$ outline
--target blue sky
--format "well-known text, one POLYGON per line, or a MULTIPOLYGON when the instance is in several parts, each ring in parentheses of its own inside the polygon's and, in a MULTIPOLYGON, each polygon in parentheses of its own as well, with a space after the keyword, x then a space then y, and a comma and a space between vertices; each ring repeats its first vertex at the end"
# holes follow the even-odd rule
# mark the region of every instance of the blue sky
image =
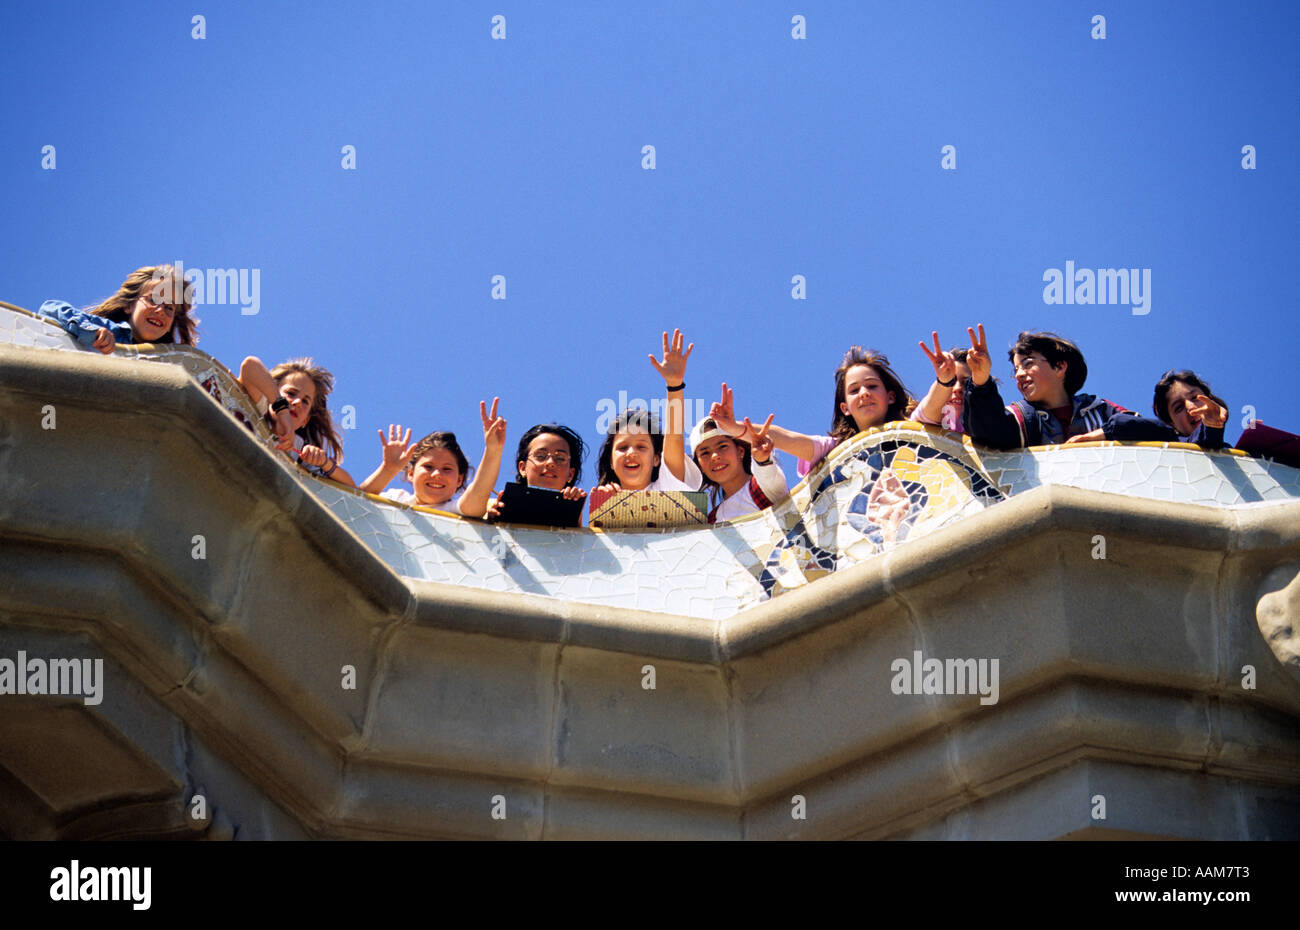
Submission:
POLYGON ((1086 390, 1147 413, 1154 382, 1167 367, 1194 367, 1230 403, 1238 427, 1246 404, 1271 425, 1300 430, 1288 393, 1295 366, 1300 118, 1295 46, 1300 5, 1288 3, 908 3, 204 3, 4 3, 0 167, 0 298, 33 309, 52 296, 85 306, 108 296, 133 268, 165 262, 260 271, 259 313, 228 305, 199 307, 201 347, 234 369, 250 353, 270 362, 310 354, 337 375, 332 409, 355 408, 356 428, 345 433, 346 465, 360 479, 379 461, 376 429, 396 420, 423 432, 454 429, 474 462, 482 450, 477 401, 501 395, 510 449, 533 422, 567 422, 595 446, 602 398, 658 396, 663 384, 645 358, 676 325, 695 343, 686 396, 707 403, 728 380, 740 411, 814 434, 829 428, 834 367, 853 342, 885 351, 918 397, 933 375, 916 342, 937 327, 946 346, 964 340, 965 326, 984 321, 1003 384, 1013 392, 1002 351, 1020 329, 1053 329, 1077 340, 1090 363, 1086 390), (1066 265, 1151 269, 1150 312, 1136 316, 1128 305, 1045 305, 1043 273, 1066 265), (506 300, 491 299, 493 275, 506 276, 506 300), (795 274, 806 276, 806 300, 790 297, 795 274), (943 146, 956 146, 956 170, 941 168, 943 146), (791 38, 793 15, 805 16, 807 39, 791 38), (655 145, 655 170, 642 169, 642 146, 655 145), (1092 39, 1094 14, 1105 15, 1106 39, 1092 39), (1244 145, 1255 146, 1256 169, 1242 169, 1244 145), (490 37, 496 14, 505 17, 506 39, 490 37), (193 39, 193 15, 203 14, 206 38, 193 39), (342 167, 346 145, 355 146, 355 170, 342 167), (55 169, 42 168, 44 147, 53 145, 55 169))

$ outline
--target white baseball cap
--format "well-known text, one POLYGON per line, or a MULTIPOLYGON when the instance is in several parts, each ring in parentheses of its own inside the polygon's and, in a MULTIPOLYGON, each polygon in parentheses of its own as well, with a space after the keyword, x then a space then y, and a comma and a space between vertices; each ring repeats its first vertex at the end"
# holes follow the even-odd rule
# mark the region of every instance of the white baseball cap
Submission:
POLYGON ((711 417, 706 416, 697 423, 692 430, 689 439, 689 451, 692 455, 701 443, 715 437, 726 437, 740 442, 740 440, 720 428, 711 417))

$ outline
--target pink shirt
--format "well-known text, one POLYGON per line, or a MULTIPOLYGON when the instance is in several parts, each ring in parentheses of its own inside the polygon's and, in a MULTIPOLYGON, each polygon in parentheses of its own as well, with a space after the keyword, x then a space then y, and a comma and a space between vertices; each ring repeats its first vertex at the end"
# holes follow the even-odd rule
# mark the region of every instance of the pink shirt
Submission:
MULTIPOLYGON (((838 445, 839 441, 829 436, 811 436, 814 446, 814 456, 810 461, 800 460, 797 465, 797 474, 801 477, 805 476, 838 445)), ((926 418, 919 406, 911 415, 910 419, 927 425, 946 426, 945 424, 934 422, 926 418)), ((958 420, 958 429, 960 429, 960 420, 958 420)))
POLYGON ((811 437, 814 445, 814 454, 811 460, 799 460, 797 466, 797 474, 801 477, 805 476, 837 446, 839 441, 829 436, 811 437))

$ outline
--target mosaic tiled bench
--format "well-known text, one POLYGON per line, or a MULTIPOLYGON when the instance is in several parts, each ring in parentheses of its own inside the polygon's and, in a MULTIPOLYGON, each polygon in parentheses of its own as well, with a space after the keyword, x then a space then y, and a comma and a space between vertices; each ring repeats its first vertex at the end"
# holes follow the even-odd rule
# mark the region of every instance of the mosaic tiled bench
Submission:
MULTIPOLYGON (((912 423, 894 423, 841 445, 793 491, 790 499, 769 511, 718 527, 644 531, 556 530, 480 523, 425 508, 400 505, 314 478, 284 462, 287 469, 389 566, 404 577, 495 591, 538 594, 579 602, 716 620, 937 531, 1018 493, 1051 484, 1213 508, 1252 508, 1300 498, 1300 470, 1232 452, 1208 453, 1184 443, 1092 443, 1004 452, 981 450, 954 434, 912 423)), ((272 438, 225 367, 204 353, 189 347, 123 347, 115 352, 144 362, 181 364, 231 415, 256 425, 258 439, 269 445, 272 438)), ((84 352, 57 326, 10 304, 0 311, 0 343, 61 351, 84 352)))

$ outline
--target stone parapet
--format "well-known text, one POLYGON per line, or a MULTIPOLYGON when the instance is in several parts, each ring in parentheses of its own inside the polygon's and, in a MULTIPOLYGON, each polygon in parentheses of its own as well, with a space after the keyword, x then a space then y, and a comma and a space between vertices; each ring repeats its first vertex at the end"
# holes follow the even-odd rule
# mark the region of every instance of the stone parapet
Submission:
MULTIPOLYGON (((1300 587, 1300 502, 1286 497, 1223 507, 1154 500, 1053 483, 1027 488, 833 572, 806 581, 709 617, 402 577, 331 506, 332 488, 291 470, 177 366, 0 344, 0 658, 102 658, 104 698, 0 694, 0 832, 10 837, 796 838, 1158 836, 1228 839, 1300 837, 1300 673, 1290 632, 1300 587), (896 662, 931 659, 998 662, 996 703, 985 694, 898 694, 896 662), (190 817, 194 795, 203 794, 208 818, 190 817), (45 407, 55 410, 56 428, 42 428, 45 407)), ((701 546, 734 546, 740 532, 702 530, 701 546)), ((788 535, 796 524, 778 513, 770 531, 788 535)), ((880 437, 836 452, 846 462, 880 437)), ((1294 478, 1272 466, 1279 488, 1294 478)))

